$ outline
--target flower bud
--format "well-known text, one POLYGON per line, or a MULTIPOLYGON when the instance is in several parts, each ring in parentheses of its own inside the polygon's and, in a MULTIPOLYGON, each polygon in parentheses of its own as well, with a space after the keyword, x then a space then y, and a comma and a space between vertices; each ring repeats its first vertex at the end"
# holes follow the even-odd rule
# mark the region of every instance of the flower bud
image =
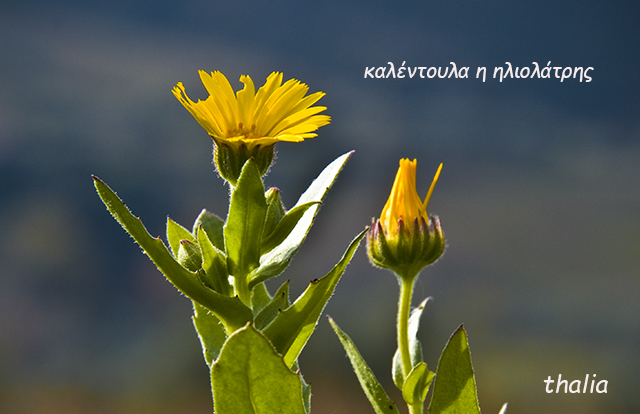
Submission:
POLYGON ((435 262, 444 252, 446 243, 438 216, 427 216, 427 206, 443 165, 440 165, 424 201, 421 200, 416 190, 416 160, 402 159, 394 183, 390 196, 378 220, 374 220, 367 236, 368 246, 367 250, 371 263, 376 266, 392 270, 401 277, 413 278, 426 266, 435 262))
POLYGON ((177 261, 183 266, 189 270, 195 272, 199 270, 202 266, 202 254, 199 246, 188 240, 184 239, 180 241, 180 245, 178 250, 177 261))

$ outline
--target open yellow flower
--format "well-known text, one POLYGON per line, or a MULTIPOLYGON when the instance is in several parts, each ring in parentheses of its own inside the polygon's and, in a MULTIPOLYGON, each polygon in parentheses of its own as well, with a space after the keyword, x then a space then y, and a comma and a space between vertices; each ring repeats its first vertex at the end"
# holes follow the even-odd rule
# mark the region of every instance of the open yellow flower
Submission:
POLYGON ((313 132, 330 122, 330 116, 317 114, 327 109, 323 106, 313 106, 325 93, 317 92, 305 97, 309 87, 294 78, 282 84, 283 74, 275 71, 268 76, 265 85, 256 90, 251 77, 243 75, 239 80, 244 84, 244 88, 235 94, 227 78, 219 71, 211 72, 199 71, 200 77, 210 96, 203 101, 194 102, 186 94, 185 88, 180 81, 172 92, 185 107, 211 136, 217 144, 224 143, 234 148, 244 145, 250 151, 256 146, 270 146, 280 141, 299 142, 317 135, 313 132))
POLYGON ((412 279, 416 277, 422 268, 436 261, 443 253, 445 249, 445 240, 438 217, 427 215, 427 207, 442 168, 441 163, 423 202, 416 190, 416 160, 402 159, 389 197, 378 220, 373 223, 367 237, 368 245, 367 253, 373 265, 393 270, 399 277, 412 279))

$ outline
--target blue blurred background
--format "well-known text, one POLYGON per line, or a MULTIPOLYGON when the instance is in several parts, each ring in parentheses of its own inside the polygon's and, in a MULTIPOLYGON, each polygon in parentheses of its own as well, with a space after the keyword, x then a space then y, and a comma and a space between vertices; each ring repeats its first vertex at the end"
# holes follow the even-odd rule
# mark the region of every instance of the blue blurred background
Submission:
MULTIPOLYGON (((639 7, 635 2, 579 1, 401 1, 251 2, 118 0, 106 2, 64 1, 2 1, 0 15, 0 413, 211 413, 209 377, 190 320, 190 302, 173 289, 105 210, 94 191, 90 175, 96 174, 112 186, 154 235, 163 235, 167 215, 188 227, 203 207, 225 216, 228 191, 211 167, 211 140, 169 91, 181 80, 192 98, 206 97, 196 70, 222 70, 238 90, 240 74, 249 74, 259 86, 274 69, 328 94, 321 100, 334 120, 314 140, 278 146, 278 159, 266 181, 281 188, 285 204, 289 207, 324 166, 345 151, 356 151, 330 193, 300 254, 276 284, 291 278, 293 298, 332 267, 352 238, 383 209, 400 157, 418 158, 418 187, 424 195, 440 161, 445 165, 429 209, 440 216, 449 246, 442 260, 421 274, 414 303, 431 295, 419 334, 432 370, 449 335, 462 322, 468 330, 483 413, 496 413, 504 401, 510 402, 510 413, 640 413, 640 300, 640 154, 639 7), (492 68, 508 61, 515 66, 591 66, 592 83, 553 79, 491 79, 492 68), (364 67, 385 66, 391 61, 397 66, 470 66, 471 79, 363 79, 364 67), (546 394, 543 379, 583 380, 587 373, 608 381, 608 394, 546 394), (486 66, 490 76, 484 83, 474 78, 476 66, 486 66)), ((396 281, 390 273, 370 267, 361 247, 325 310, 350 334, 389 391, 393 389, 389 364, 395 348, 396 281)), ((306 380, 312 384, 314 413, 372 413, 338 341, 323 317, 300 360, 306 380)))

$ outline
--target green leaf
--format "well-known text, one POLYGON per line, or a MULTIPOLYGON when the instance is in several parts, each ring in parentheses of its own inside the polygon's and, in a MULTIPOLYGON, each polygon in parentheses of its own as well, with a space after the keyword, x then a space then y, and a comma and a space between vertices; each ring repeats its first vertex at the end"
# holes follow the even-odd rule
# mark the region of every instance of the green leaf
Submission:
POLYGON ((285 214, 285 209, 281 200, 279 188, 271 187, 265 192, 265 197, 267 204, 267 211, 264 224, 263 235, 269 235, 273 230, 285 214))
POLYGON ((266 254, 261 256, 260 262, 260 266, 252 271, 247 278, 249 280, 248 289, 252 290, 254 287, 270 278, 277 276, 284 271, 299 248, 301 244, 292 247, 283 243, 266 254))
POLYGON ((225 252, 223 228, 224 228, 224 221, 216 215, 211 213, 205 209, 203 209, 200 214, 195 220, 192 232, 195 236, 196 235, 200 226, 205 231, 212 244, 219 250, 225 252))
POLYGON ((403 397, 406 403, 411 405, 422 404, 426 398, 427 392, 435 374, 427 369, 427 363, 421 362, 415 365, 404 383, 402 390, 403 397))
MULTIPOLYGON (((305 239, 313 223, 314 218, 318 211, 320 204, 314 204, 308 208, 297 222, 293 230, 289 232, 288 236, 276 247, 264 254, 260 258, 260 266, 249 275, 249 289, 262 282, 283 272, 288 265, 291 259, 298 251, 305 239)), ((344 165, 353 152, 349 152, 339 157, 326 167, 302 195, 292 210, 309 202, 321 203, 328 190, 333 184, 344 165)))
POLYGON ((268 252, 276 247, 284 241, 289 236, 300 220, 305 212, 311 207, 321 203, 319 202, 313 201, 295 207, 288 211, 280 220, 271 233, 264 237, 261 246, 261 250, 262 254, 268 252))
POLYGON ((433 394, 429 408, 429 414, 469 414, 480 413, 474 374, 467 336, 462 324, 457 330, 453 333, 441 355, 436 372, 433 394))
POLYGON ((294 207, 301 205, 305 203, 314 201, 321 202, 329 189, 330 189, 341 170, 354 151, 349 152, 344 154, 337 158, 324 169, 321 173, 301 196, 294 207))
POLYGON ((291 306, 279 314, 276 318, 264 331, 279 353, 283 355, 287 366, 291 366, 296 360, 314 330, 318 320, 327 302, 332 295, 336 286, 367 230, 366 228, 351 243, 341 259, 327 275, 320 279, 312 281, 307 289, 291 306))
POLYGON ((244 165, 236 187, 232 194, 227 221, 224 227, 224 236, 227 254, 229 271, 236 278, 243 278, 260 265, 260 243, 267 206, 264 196, 264 189, 260 174, 254 162, 250 159, 244 165))
POLYGON ((225 343, 219 358, 213 365, 211 373, 215 414, 306 414, 303 397, 303 387, 300 375, 291 371, 266 338, 250 324, 232 334, 225 343))
POLYGON ((231 296, 233 292, 232 287, 229 282, 229 275, 228 275, 226 258, 225 254, 213 245, 208 235, 201 226, 197 232, 197 238, 202 254, 202 267, 206 274, 207 283, 210 288, 223 295, 227 296, 231 296))
MULTIPOLYGON (((404 386, 404 382, 401 357, 399 350, 397 348, 392 360, 392 376, 395 384, 398 389, 402 390, 404 386)), ((410 340, 409 347, 411 357, 412 367, 414 367, 422 362, 422 348, 421 344, 419 340, 410 340)))
POLYGON ((221 349, 227 337, 225 330, 217 317, 201 305, 194 301, 194 314, 192 317, 193 322, 201 343, 205 360, 210 368, 213 362, 218 358, 221 349))
POLYGON ((381 414, 400 413, 395 404, 389 397, 357 349, 350 337, 340 329, 336 323, 328 316, 329 322, 340 340, 351 362, 353 368, 357 376, 362 388, 377 414, 381 414))
POLYGON ((201 304, 215 314, 224 324, 227 331, 231 332, 243 326, 252 319, 251 310, 247 307, 236 297, 232 298, 218 294, 201 283, 197 274, 186 269, 176 261, 159 237, 155 239, 149 234, 139 218, 134 217, 125 205, 109 187, 97 177, 93 177, 96 189, 107 209, 118 222, 132 237, 140 246, 158 268, 174 286, 189 298, 201 304))
POLYGON ((272 322, 278 315, 282 311, 289 307, 289 281, 286 281, 273 296, 272 300, 255 315, 254 320, 256 329, 262 330, 272 322))
POLYGON ((180 245, 180 240, 188 240, 196 244, 196 240, 192 234, 188 230, 169 218, 167 218, 167 239, 173 253, 174 257, 178 258, 178 254, 180 245))
POLYGON ((267 289, 264 283, 260 283, 254 287, 251 291, 251 308, 254 316, 258 313, 268 304, 269 304, 272 298, 267 289))
POLYGON ((299 374, 302 381, 303 391, 303 396, 306 413, 309 414, 310 410, 311 389, 310 385, 306 383, 301 373, 298 365, 298 361, 295 361, 290 370, 299 374))
MULTIPOLYGON (((409 348, 413 367, 422 362, 423 362, 422 347, 420 342, 417 338, 417 334, 419 327, 421 317, 426 304, 431 299, 429 296, 417 307, 411 312, 408 323, 409 348)), ((404 382, 401 358, 399 350, 397 348, 393 357, 392 370, 392 374, 395 385, 401 390, 403 390, 404 382)))
POLYGON ((310 412, 311 389, 311 385, 307 383, 306 382, 302 376, 302 375, 297 368, 295 372, 298 372, 300 376, 302 382, 303 390, 303 399, 306 413, 309 414, 310 412))

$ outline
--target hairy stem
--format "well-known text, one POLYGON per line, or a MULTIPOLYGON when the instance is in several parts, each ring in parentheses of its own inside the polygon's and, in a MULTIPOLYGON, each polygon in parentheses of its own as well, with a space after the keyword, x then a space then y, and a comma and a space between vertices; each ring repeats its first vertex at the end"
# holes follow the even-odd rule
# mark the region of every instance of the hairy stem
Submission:
MULTIPOLYGON (((417 274, 409 277, 404 276, 399 278, 400 282, 400 295, 398 308, 397 331, 397 336, 398 348, 400 352, 403 378, 405 380, 409 375, 413 367, 410 350, 408 329, 408 325, 410 314, 411 302, 414 284, 417 274)), ((409 414, 419 414, 423 413, 423 405, 421 402, 416 404, 408 404, 409 414)))

